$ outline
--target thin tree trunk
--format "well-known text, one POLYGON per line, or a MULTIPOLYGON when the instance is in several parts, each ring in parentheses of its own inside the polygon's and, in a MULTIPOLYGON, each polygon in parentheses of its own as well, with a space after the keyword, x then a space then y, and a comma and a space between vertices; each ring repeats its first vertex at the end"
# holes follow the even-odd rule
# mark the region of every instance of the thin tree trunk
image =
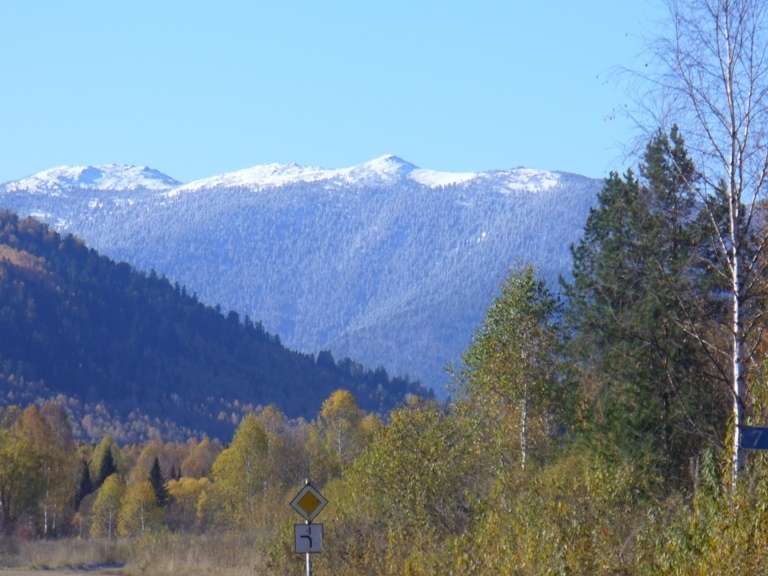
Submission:
POLYGON ((733 274, 734 280, 732 301, 733 359, 732 377, 733 393, 733 418, 734 422, 732 440, 732 487, 735 489, 744 464, 745 455, 740 443, 741 429, 745 422, 744 406, 746 388, 744 375, 743 356, 744 344, 742 320, 740 306, 740 297, 741 287, 738 281, 738 275, 740 267, 740 260, 738 254, 734 254, 733 274))
POLYGON ((521 453, 521 467, 524 471, 526 464, 527 454, 528 448, 527 444, 528 438, 527 422, 528 418, 528 408, 527 385, 526 385, 521 404, 521 429, 520 433, 521 453))

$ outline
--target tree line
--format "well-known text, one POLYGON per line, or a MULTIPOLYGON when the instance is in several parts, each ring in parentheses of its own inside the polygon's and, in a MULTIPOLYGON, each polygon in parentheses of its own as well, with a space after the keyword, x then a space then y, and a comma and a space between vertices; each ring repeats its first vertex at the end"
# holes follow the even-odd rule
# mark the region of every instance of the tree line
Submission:
POLYGON ((96 445, 74 440, 64 406, 54 401, 21 409, 13 405, 0 410, 0 448, 3 457, 0 466, 0 518, 2 534, 51 538, 68 536, 113 538, 168 531, 201 531, 211 528, 252 528, 256 507, 280 497, 301 478, 313 477, 320 486, 339 476, 359 454, 382 423, 378 415, 364 413, 350 392, 337 390, 325 402, 314 421, 289 420, 273 405, 244 417, 229 445, 204 437, 181 443, 165 442, 159 437, 145 444, 118 445, 108 434, 96 445))

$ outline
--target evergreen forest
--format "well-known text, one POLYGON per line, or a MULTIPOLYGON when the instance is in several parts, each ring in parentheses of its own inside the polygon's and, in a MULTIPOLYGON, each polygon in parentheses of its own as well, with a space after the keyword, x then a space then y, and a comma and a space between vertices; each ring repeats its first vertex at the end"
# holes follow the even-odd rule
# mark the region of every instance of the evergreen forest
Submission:
POLYGON ((157 433, 178 440, 200 433, 228 441, 245 414, 273 403, 290 418, 312 419, 330 393, 339 388, 350 390, 363 409, 381 414, 405 400, 408 393, 431 397, 431 392, 403 377, 390 377, 382 366, 372 371, 347 358, 336 361, 328 350, 314 355, 290 351, 258 322, 199 302, 196 295, 152 272, 144 274, 123 263, 114 263, 71 235, 63 237, 42 223, 4 211, 0 212, 0 403, 24 405, 55 398, 68 411, 76 438, 98 440, 107 433, 121 443, 151 440, 157 433))

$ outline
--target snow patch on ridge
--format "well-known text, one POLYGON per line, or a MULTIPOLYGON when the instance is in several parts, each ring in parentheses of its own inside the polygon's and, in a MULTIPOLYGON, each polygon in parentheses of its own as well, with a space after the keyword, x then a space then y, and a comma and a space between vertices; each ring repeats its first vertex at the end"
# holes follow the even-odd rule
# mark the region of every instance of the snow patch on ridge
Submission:
POLYGON ((477 173, 470 172, 466 173, 443 172, 425 169, 417 169, 410 174, 410 178, 418 183, 432 188, 464 183, 477 177, 477 173))
POLYGON ((513 170, 497 171, 483 173, 483 177, 491 177, 501 183, 504 187, 510 191, 541 192, 550 190, 558 185, 560 181, 560 176, 558 173, 546 171, 524 168, 518 168, 513 170))
POLYGON ((329 171, 320 168, 304 167, 294 164, 285 165, 274 163, 262 165, 195 181, 179 187, 169 192, 167 196, 174 196, 184 192, 191 192, 223 186, 228 187, 247 187, 280 186, 297 182, 312 182, 327 179, 329 171))

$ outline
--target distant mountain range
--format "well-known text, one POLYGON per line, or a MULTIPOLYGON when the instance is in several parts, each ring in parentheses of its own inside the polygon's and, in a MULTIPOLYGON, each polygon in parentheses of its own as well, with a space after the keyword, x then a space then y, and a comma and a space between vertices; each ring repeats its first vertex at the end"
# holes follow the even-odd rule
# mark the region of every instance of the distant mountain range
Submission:
POLYGON ((448 378, 443 368, 447 362, 457 362, 508 270, 518 263, 533 262, 550 282, 570 270, 569 245, 577 239, 603 181, 577 175, 521 168, 473 173, 448 173, 419 168, 395 156, 385 156, 351 168, 332 170, 291 165, 269 164, 184 184, 153 169, 122 165, 56 168, 0 186, 0 206, 51 224, 58 231, 78 236, 102 253, 147 271, 152 269, 196 293, 200 300, 249 315, 292 348, 312 353, 328 349, 337 357, 347 356, 370 367, 382 365, 392 374, 408 375, 441 393, 448 378))

